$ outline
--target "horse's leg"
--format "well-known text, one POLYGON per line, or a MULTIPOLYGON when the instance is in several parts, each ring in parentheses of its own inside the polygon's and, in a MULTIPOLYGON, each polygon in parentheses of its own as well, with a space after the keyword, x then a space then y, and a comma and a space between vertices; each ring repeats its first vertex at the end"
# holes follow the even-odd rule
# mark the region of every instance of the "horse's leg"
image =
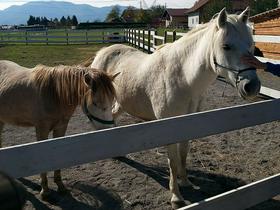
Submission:
MULTIPOLYGON (((58 192, 62 194, 68 193, 69 192, 67 188, 65 186, 62 181, 61 174, 61 170, 55 170, 54 173, 54 181, 56 184, 58 188, 58 192)), ((54 138, 61 137, 65 135, 67 129, 68 121, 65 121, 61 126, 61 124, 54 129, 53 132, 53 136, 54 138)))
MULTIPOLYGON (((48 184, 47 173, 41 173, 40 176, 40 183, 42 188, 40 192, 40 195, 43 200, 47 199, 49 195, 50 191, 49 192, 48 184)), ((36 127, 36 131, 37 141, 39 141, 44 140, 48 138, 49 130, 50 132, 49 128, 42 126, 40 127, 36 127)))
POLYGON ((176 209, 182 207, 186 205, 182 196, 180 193, 179 188, 177 181, 177 168, 179 163, 178 156, 177 144, 173 144, 167 146, 168 154, 168 159, 170 174, 169 187, 172 194, 171 203, 173 209, 176 209))
MULTIPOLYGON (((195 189, 200 189, 200 187, 195 185, 187 178, 186 165, 186 161, 187 155, 189 151, 190 147, 189 142, 183 142, 185 143, 181 143, 177 144, 179 153, 178 154, 179 161, 178 170, 178 176, 180 179, 180 185, 183 186, 192 186, 194 190, 195 189)), ((202 98, 196 101, 192 102, 192 103, 190 106, 190 113, 197 112, 201 110, 202 98)))
POLYGON ((2 122, 0 122, 0 149, 2 146, 2 132, 4 127, 4 123, 2 122))
POLYGON ((176 146, 178 146, 178 160, 179 158, 178 173, 179 174, 178 176, 180 180, 180 185, 183 186, 190 186, 197 190, 201 188, 200 187, 195 185, 188 179, 186 169, 186 161, 187 155, 189 151, 190 145, 189 147, 189 142, 184 142, 186 143, 180 143, 176 146))

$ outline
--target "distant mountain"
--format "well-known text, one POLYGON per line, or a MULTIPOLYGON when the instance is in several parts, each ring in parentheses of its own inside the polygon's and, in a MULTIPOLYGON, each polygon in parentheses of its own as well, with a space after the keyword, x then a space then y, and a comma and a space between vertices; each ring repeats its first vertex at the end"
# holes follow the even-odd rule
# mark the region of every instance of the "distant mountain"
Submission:
MULTIPOLYGON (((113 6, 104 7, 98 8, 100 7, 95 7, 85 4, 74 4, 69 2, 57 1, 38 1, 34 2, 30 2, 20 6, 12 6, 4 10, 0 11, 0 26, 5 24, 10 25, 26 24, 27 20, 28 20, 30 15, 37 17, 47 17, 48 19, 52 18, 56 18, 60 19, 63 16, 70 16, 76 15, 79 22, 84 22, 88 21, 91 22, 97 20, 103 21, 111 10, 113 6)), ((120 10, 122 11, 127 7, 119 6, 120 10)))

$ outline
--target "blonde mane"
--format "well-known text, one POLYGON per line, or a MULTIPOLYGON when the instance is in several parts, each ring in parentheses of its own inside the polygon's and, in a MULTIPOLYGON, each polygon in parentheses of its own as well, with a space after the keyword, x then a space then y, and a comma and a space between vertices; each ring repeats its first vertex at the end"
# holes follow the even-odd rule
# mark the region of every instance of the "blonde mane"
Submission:
POLYGON ((86 94, 90 89, 84 82, 84 78, 86 74, 89 74, 95 82, 97 89, 102 91, 101 94, 102 97, 115 97, 115 90, 112 83, 112 78, 105 73, 95 69, 76 66, 67 66, 61 65, 54 67, 50 67, 42 65, 37 65, 32 71, 33 76, 31 78, 32 81, 38 89, 40 94, 45 97, 50 98, 62 106, 69 105, 77 106, 81 103, 83 99, 86 94))

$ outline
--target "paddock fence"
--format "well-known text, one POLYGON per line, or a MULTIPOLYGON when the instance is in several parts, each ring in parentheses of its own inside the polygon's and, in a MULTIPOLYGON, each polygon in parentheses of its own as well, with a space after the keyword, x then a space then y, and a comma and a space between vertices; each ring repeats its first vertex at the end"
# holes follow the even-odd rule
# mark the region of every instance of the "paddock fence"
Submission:
MULTIPOLYGON (((196 113, 175 117, 132 125, 124 126, 98 131, 79 134, 70 136, 3 148, 0 149, 0 169, 5 172, 16 178, 34 175, 42 172, 51 171, 114 157, 126 155, 132 153, 167 145, 209 136, 280 120, 280 91, 274 90, 273 94, 269 95, 272 99, 264 101, 196 113), (77 154, 74 159, 72 154, 77 154)), ((230 191, 202 201, 183 208, 180 210, 213 210, 221 209, 236 210, 243 210, 266 200, 280 194, 280 173, 273 176, 230 191)), ((146 43, 154 43, 158 41, 158 35, 151 31, 144 31, 142 34, 142 46, 145 51, 152 47, 146 43), (151 39, 152 34, 156 36, 151 39), (150 34, 150 38, 146 37, 150 34)), ((135 30, 133 34, 132 31, 125 31, 125 37, 127 41, 136 43, 140 42, 139 46, 141 47, 141 32, 135 30)), ((165 40, 159 39, 165 43, 165 40)))
POLYGON ((104 43, 120 43, 124 42, 123 29, 107 29, 101 30, 103 29, 87 30, 65 30, 48 30, 32 31, 10 30, 0 30, 0 44, 23 44, 27 45, 32 44, 47 44, 45 45, 54 44, 62 44, 66 45, 75 44, 81 44, 104 43))

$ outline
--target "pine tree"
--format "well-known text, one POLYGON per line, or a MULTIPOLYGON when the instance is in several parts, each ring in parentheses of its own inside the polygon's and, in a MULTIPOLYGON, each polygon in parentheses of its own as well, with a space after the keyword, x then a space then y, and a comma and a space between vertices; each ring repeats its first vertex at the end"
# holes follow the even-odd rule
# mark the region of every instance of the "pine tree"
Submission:
POLYGON ((35 23, 35 17, 31 15, 30 16, 27 22, 27 25, 34 25, 35 23))
POLYGON ((78 25, 78 21, 76 16, 74 15, 72 18, 72 24, 73 26, 77 26, 78 25))
POLYGON ((61 19, 60 18, 60 23, 62 26, 66 26, 66 22, 67 22, 65 17, 63 15, 61 19))
POLYGON ((120 10, 118 6, 114 6, 110 12, 107 16, 106 18, 106 22, 114 22, 115 20, 119 20, 120 18, 120 10))

